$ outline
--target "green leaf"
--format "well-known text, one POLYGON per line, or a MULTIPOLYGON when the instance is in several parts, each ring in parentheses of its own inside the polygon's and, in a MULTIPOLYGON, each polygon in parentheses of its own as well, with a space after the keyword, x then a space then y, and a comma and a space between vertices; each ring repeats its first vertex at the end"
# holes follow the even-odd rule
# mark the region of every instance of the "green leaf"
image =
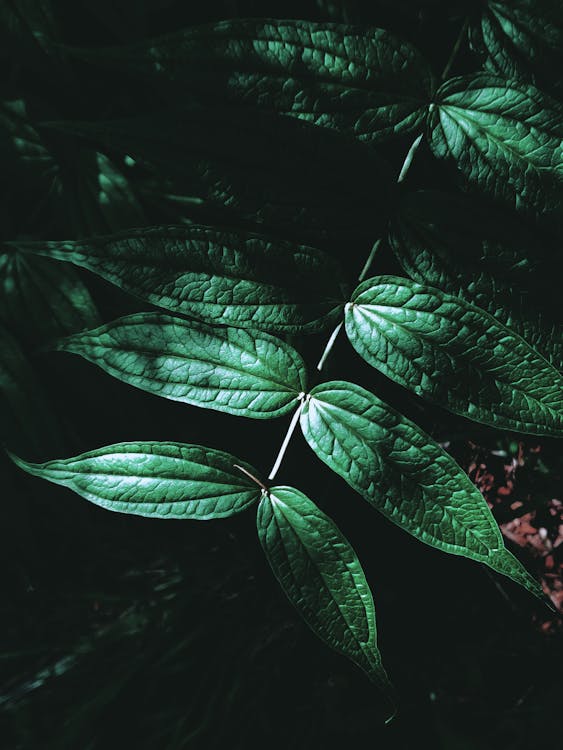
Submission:
POLYGON ((346 308, 346 331, 353 346, 366 361, 391 378, 420 396, 441 405, 455 413, 481 423, 532 434, 563 436, 563 376, 519 336, 484 311, 458 298, 437 289, 392 276, 381 276, 366 281, 357 288, 346 308))
POLYGON ((280 486, 271 488, 263 496, 258 507, 257 524, 260 541, 274 574, 291 602, 298 610, 312 630, 332 648, 348 657, 365 671, 372 681, 388 692, 390 687, 377 646, 377 635, 374 602, 361 565, 352 547, 331 519, 318 509, 314 503, 301 492, 291 487, 280 486))
POLYGON ((470 28, 470 41, 472 49, 481 57, 487 70, 509 79, 521 79, 536 85, 541 89, 560 95, 563 91, 559 72, 563 63, 563 7, 559 0, 512 0, 507 1, 488 0, 481 16, 470 28))
POLYGON ((481 562, 513 579, 541 598, 541 588, 516 559, 505 549, 502 536, 483 496, 452 458, 422 430, 367 390, 348 382, 338 381, 318 385, 308 394, 300 419, 304 436, 316 454, 382 514, 420 540, 436 548, 481 562))
POLYGON ((305 365, 296 351, 280 340, 265 333, 227 327, 214 327, 157 313, 140 313, 124 317, 95 329, 69 337, 58 344, 58 349, 80 355, 99 366, 111 375, 138 388, 172 400, 242 416, 265 419, 281 416, 294 408, 305 389, 306 378, 305 365))
POLYGON ((191 225, 184 227, 153 227, 82 241, 18 244, 22 249, 73 263, 89 270, 125 290, 157 306, 206 321, 285 332, 307 332, 322 329, 340 314, 345 302, 341 286, 342 270, 330 257, 312 248, 261 235, 217 229, 207 226, 191 225))
POLYGON ((99 316, 87 289, 72 268, 57 264, 43 258, 34 257, 11 248, 0 254, 0 320, 12 330, 24 333, 27 339, 34 342, 46 340, 99 324, 99 316))
POLYGON ((431 149, 438 158, 453 161, 464 178, 473 186, 514 208, 539 215, 556 226, 560 225, 563 209, 563 106, 530 85, 486 74, 478 74, 447 81, 438 91, 429 118, 429 137, 431 149))
POLYGON ((296 20, 250 19, 224 21, 214 24, 189 28, 126 48, 108 48, 101 50, 70 50, 73 54, 93 62, 155 79, 159 86, 171 86, 174 95, 194 91, 204 100, 214 105, 219 101, 252 106, 294 117, 322 127, 349 133, 362 141, 373 142, 415 130, 421 123, 433 86, 432 74, 427 63, 413 46, 380 29, 296 20))
POLYGON ((558 302, 558 277, 553 272, 553 261, 558 251, 555 245, 535 227, 529 226, 512 213, 492 210, 490 205, 474 201, 461 194, 425 190, 403 195, 390 224, 389 238, 396 256, 403 269, 413 280, 461 297, 482 308, 519 334, 560 370, 563 366, 563 331, 560 306, 558 302))
POLYGON ((228 517, 241 511, 259 500, 261 489, 234 466, 241 465, 253 474, 258 474, 252 467, 227 453, 197 445, 169 442, 144 441, 119 443, 87 452, 75 457, 39 463, 30 463, 12 455, 14 462, 28 473, 69 488, 88 500, 108 510, 155 518, 207 520, 228 517))

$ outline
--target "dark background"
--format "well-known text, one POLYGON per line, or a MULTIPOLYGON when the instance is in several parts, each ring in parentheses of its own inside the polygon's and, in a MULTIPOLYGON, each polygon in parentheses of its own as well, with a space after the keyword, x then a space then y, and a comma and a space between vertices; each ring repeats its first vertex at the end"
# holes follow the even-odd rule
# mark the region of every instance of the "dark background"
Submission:
MULTIPOLYGON (((24 476, 3 457, 1 570, 5 577, 0 617, 0 735, 6 748, 89 749, 126 747, 166 749, 264 746, 279 749, 348 746, 391 748, 433 747, 448 750, 527 749, 558 745, 561 697, 558 672, 563 649, 557 627, 541 629, 550 613, 511 583, 464 559, 448 556, 419 543, 381 517, 317 460, 297 433, 276 480, 300 488, 334 519, 355 547, 375 596, 380 643, 385 665, 400 695, 401 714, 393 724, 384 728, 380 697, 360 671, 317 641, 288 603, 269 570, 258 543, 252 509, 233 519, 207 523, 152 520, 108 513, 61 488, 24 476)), ((82 451, 125 440, 174 440, 199 443, 232 452, 269 473, 289 420, 258 422, 188 407, 133 390, 72 355, 42 352, 37 342, 23 345, 57 423, 57 436, 39 422, 33 439, 7 424, 5 443, 25 458, 43 460, 82 451)), ((290 2, 116 2, 53 2, 60 40, 68 45, 100 47, 134 41, 189 25, 231 17, 264 16, 374 23, 416 43, 438 73, 443 69, 471 3, 417 2, 340 3, 290 2)), ((27 31, 25 3, 7 3, 19 22, 5 28, 3 99, 24 97, 35 120, 97 120, 162 112, 159 94, 77 61, 53 60, 27 31)), ((342 259, 351 282, 386 223, 386 213, 369 160, 350 143, 339 156, 337 142, 328 135, 326 148, 336 150, 327 170, 343 192, 333 194, 334 226, 318 231, 270 212, 259 228, 292 238, 312 231, 315 243, 342 259), (359 169, 354 187, 346 183, 350 159, 359 169)), ((325 378, 352 380, 375 392, 433 434, 467 467, 476 450, 512 449, 517 439, 430 409, 360 361, 344 338, 337 342, 325 378)), ((35 220, 36 197, 28 183, 17 173, 3 176, 11 188, 2 212, 3 240, 24 237, 47 239, 87 234, 87 226, 70 231, 67 211, 35 220)), ((252 228, 252 211, 238 213, 211 202, 181 210, 149 199, 147 175, 131 173, 148 223, 190 219, 252 228)), ((561 466, 555 443, 544 439, 541 446, 548 477, 523 471, 514 495, 536 488, 540 497, 552 497, 561 466)), ((104 321, 148 307, 83 273, 104 321)), ((447 186, 449 178, 421 148, 409 178, 410 186, 447 186)), ((287 126, 264 119, 267 148, 258 144, 249 157, 277 163, 281 140, 269 135, 287 126)), ((313 368, 327 340, 325 334, 291 341, 313 368)), ((384 157, 396 174, 410 144, 408 138, 385 147, 384 157)), ((401 273, 385 244, 374 258, 373 273, 401 273)), ((474 70, 475 62, 462 48, 453 72, 474 70)), ((524 555, 522 559, 534 573, 534 560, 524 555)), ((264 180, 277 181, 274 166, 264 180)))

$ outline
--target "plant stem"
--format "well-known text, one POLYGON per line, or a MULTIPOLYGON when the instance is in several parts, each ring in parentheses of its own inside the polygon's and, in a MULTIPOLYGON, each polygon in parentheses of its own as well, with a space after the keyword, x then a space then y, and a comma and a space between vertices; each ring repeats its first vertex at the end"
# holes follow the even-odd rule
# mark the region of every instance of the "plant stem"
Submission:
MULTIPOLYGON (((304 405, 304 394, 300 394, 300 404, 294 413, 268 479, 273 480, 279 469, 290 441, 295 430, 304 405)), ((422 141, 424 133, 420 133, 413 141, 406 155, 397 179, 397 184, 402 183, 410 170, 415 155, 422 141)), ((467 16, 461 28, 449 58, 439 80, 444 81, 447 77, 460 48, 469 23, 469 19, 467 16)), ((335 342, 344 324, 343 319, 331 333, 317 366, 318 373, 322 370, 332 350, 335 342)), ((382 240, 380 237, 372 247, 366 261, 358 278, 358 282, 362 282, 368 273, 382 240)))
POLYGON ((268 480, 273 480, 277 473, 281 464, 290 441, 298 422, 304 403, 304 398, 305 394, 300 394, 300 404, 294 413, 287 432, 281 446, 271 471, 268 477, 268 480))
POLYGON ((452 66, 458 53, 469 24, 469 17, 466 17, 464 22, 461 28, 451 53, 449 58, 443 71, 440 78, 441 81, 444 81, 448 76, 452 66))
POLYGON ((237 464, 233 464, 233 467, 238 469, 244 474, 258 485, 263 491, 268 492, 267 486, 263 483, 256 477, 250 472, 243 467, 237 464))

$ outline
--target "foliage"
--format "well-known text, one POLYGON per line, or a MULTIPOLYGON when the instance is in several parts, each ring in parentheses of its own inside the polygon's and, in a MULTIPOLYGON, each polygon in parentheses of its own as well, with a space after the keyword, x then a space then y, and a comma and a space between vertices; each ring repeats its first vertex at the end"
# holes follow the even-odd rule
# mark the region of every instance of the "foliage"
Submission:
MULTIPOLYGON (((1 10, 6 48, 13 56, 12 76, 3 82, 0 149, 6 164, 0 308, 4 357, 0 371, 4 439, 16 464, 28 473, 72 489, 98 506, 123 513, 170 519, 218 520, 256 506, 259 541, 280 585, 315 633, 362 668, 393 704, 395 699, 377 645, 374 601, 363 568, 349 541, 312 498, 292 486, 271 486, 298 425, 316 456, 394 524, 439 550, 486 564, 542 599, 542 587, 508 549, 485 498, 445 449, 416 422, 453 417, 451 422, 556 439, 563 434, 562 330, 551 266, 563 219, 563 107, 553 65, 562 28, 559 9, 543 2, 541 25, 531 2, 489 2, 477 11, 462 4, 418 3, 420 18, 439 16, 449 31, 438 50, 419 51, 411 38, 402 39, 391 4, 380 2, 366 15, 357 3, 317 3, 308 20, 257 19, 217 3, 217 18, 188 17, 180 30, 150 35, 153 4, 122 4, 136 20, 129 30, 107 3, 86 12, 98 18, 92 37, 56 3, 11 0, 1 10), (229 426, 221 421, 219 447, 129 435, 122 442, 63 455, 80 418, 71 408, 56 417, 34 371, 37 349, 77 354, 128 386, 180 403, 259 421, 292 415, 269 477, 260 469, 266 448, 245 438, 245 420, 234 420, 232 440, 222 439, 229 426), (361 370, 366 388, 349 380, 360 366, 352 349, 379 373, 361 370), (323 380, 337 351, 341 378, 323 380), (402 397, 405 410, 386 403, 402 397), (341 351, 344 332, 352 348, 341 351)), ((199 441, 199 418, 177 406, 178 421, 187 413, 199 441)), ((281 19, 284 9, 266 4, 281 19)), ((93 388, 111 387, 100 377, 93 388)))

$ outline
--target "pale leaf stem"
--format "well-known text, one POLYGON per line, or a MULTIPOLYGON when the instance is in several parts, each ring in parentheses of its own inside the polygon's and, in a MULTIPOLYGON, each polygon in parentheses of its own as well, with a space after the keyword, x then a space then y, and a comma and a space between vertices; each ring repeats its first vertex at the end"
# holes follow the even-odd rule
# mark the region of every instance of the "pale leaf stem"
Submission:
POLYGON ((287 432, 281 446, 277 457, 268 478, 270 480, 274 479, 278 471, 283 459, 288 446, 296 427, 303 408, 304 402, 303 398, 304 394, 302 394, 299 406, 294 413, 287 432))

